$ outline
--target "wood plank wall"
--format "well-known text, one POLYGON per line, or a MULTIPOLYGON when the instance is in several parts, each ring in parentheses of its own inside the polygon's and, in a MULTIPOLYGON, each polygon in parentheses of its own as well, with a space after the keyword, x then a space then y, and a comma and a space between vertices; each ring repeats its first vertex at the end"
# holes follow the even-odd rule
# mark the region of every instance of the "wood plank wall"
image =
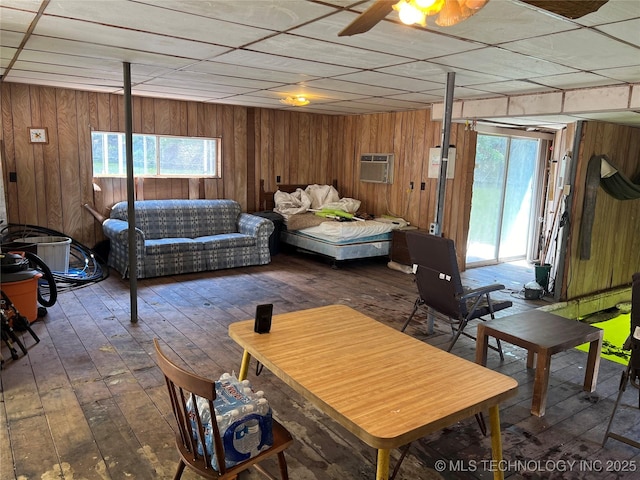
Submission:
POLYGON ((566 277, 563 283, 565 287, 563 297, 571 299, 577 298, 593 293, 630 285, 633 273, 640 271, 640 199, 620 201, 607 194, 602 188, 598 188, 591 246, 591 258, 587 260, 580 260, 580 220, 582 216, 587 165, 590 158, 594 155, 606 154, 619 171, 630 179, 640 178, 640 128, 622 126, 601 122, 584 122, 582 128, 582 139, 579 151, 571 214, 570 247, 566 262, 566 277))
MULTIPOLYGON (((435 221, 436 198, 438 182, 437 178, 428 178, 429 149, 440 145, 441 138, 441 122, 430 120, 430 110, 415 111, 343 117, 336 120, 339 126, 335 131, 344 138, 339 148, 337 171, 342 195, 362 200, 361 210, 379 215, 384 214, 401 217, 418 227, 427 230, 431 222, 435 221), (391 153, 395 154, 394 179, 393 185, 359 182, 359 156, 366 153, 391 153), (420 189, 424 181, 425 189, 420 189), (409 188, 413 181, 413 189, 409 188)), ((456 147, 456 165, 454 178, 445 182, 445 206, 443 222, 443 234, 456 242, 460 267, 464 268, 475 159, 476 132, 467 130, 463 124, 452 124, 450 144, 456 147)))
MULTIPOLYGON (((362 210, 378 215, 385 213, 400 216, 424 230, 434 220, 437 179, 428 179, 428 150, 441 142, 441 122, 431 120, 429 110, 365 115, 335 116, 141 97, 133 97, 134 132, 161 134, 223 137, 222 179, 136 179, 137 198, 234 198, 248 211, 256 211, 260 178, 265 179, 267 189, 276 189, 276 175, 282 183, 328 183, 337 178, 341 195, 362 200, 362 210), (390 185, 359 182, 359 156, 363 153, 395 153, 394 183, 390 185)), ((122 96, 27 85, 2 83, 2 165, 9 222, 39 225, 60 231, 91 247, 103 238, 97 220, 81 206, 92 203, 103 215, 117 201, 126 199, 126 181, 122 178, 93 178, 91 167, 90 130, 124 131, 123 102, 122 96), (28 127, 48 127, 49 143, 45 145, 28 144, 28 127), (8 182, 10 172, 17 173, 17 182, 8 182)), ((638 255, 638 202, 620 202, 609 198, 599 191, 592 261, 579 261, 576 253, 580 211, 574 212, 565 299, 626 284, 632 272, 640 270, 638 255), (621 232, 624 242, 614 240, 613 231, 621 232)), ((456 241, 461 267, 465 252, 471 201, 476 135, 461 124, 453 124, 450 142, 457 147, 455 178, 447 181, 443 233, 456 241)), ((586 162, 592 153, 607 153, 629 175, 638 174, 638 129, 590 122, 585 124, 577 174, 578 182, 583 182, 586 162)), ((581 189, 578 185, 575 206, 582 207, 581 189)), ((561 150, 572 148, 568 140, 561 150)))
MULTIPOLYGON (((439 143, 441 124, 430 120, 430 110, 358 116, 335 116, 141 97, 133 97, 133 128, 135 133, 222 137, 222 179, 138 178, 135 184, 137 199, 177 198, 235 198, 246 211, 256 211, 259 180, 264 177, 267 189, 275 189, 277 175, 282 183, 330 183, 337 178, 342 195, 360 199, 363 210, 378 215, 387 213, 399 216, 424 229, 434 218, 436 180, 427 178, 428 149, 439 143), (392 186, 359 182, 359 154, 370 152, 395 153, 395 180, 392 186), (409 181, 414 181, 414 191, 409 190, 409 181), (425 191, 420 190, 420 182, 425 182, 425 191)), ((119 177, 92 177, 90 131, 124 131, 123 96, 11 83, 2 85, 2 107, 3 161, 9 222, 50 227, 91 246, 102 239, 100 224, 82 206, 89 203, 105 217, 113 204, 126 198, 126 179, 119 177), (49 143, 45 145, 29 145, 27 128, 33 126, 48 127, 49 143), (9 171, 17 174, 17 182, 8 182, 9 171)), ((456 180, 448 180, 444 233, 454 238, 459 245, 465 244, 475 149, 475 132, 465 132, 462 125, 453 125, 452 143, 458 146, 456 180)))

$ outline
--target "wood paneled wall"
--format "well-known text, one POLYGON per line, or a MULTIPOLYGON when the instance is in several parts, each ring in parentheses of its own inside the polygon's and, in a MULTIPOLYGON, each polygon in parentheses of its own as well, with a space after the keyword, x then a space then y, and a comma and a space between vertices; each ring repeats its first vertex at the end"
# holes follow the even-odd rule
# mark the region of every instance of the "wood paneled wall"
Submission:
MULTIPOLYGON (((338 132, 344 135, 337 166, 337 176, 344 195, 362 200, 361 210, 379 215, 386 214, 402 217, 413 225, 426 230, 435 219, 438 179, 428 177, 429 149, 441 145, 441 122, 431 121, 429 109, 416 111, 379 114, 340 118, 338 132), (393 185, 359 182, 359 157, 365 153, 391 153, 395 154, 394 179, 393 185), (426 189, 420 189, 423 182, 426 189)), ((456 242, 460 266, 464 266, 475 160, 476 132, 466 130, 463 124, 453 124, 449 144, 456 146, 456 165, 454 178, 445 182, 445 203, 442 233, 456 242)))
POLYGON ((590 158, 594 155, 606 154, 619 171, 630 179, 638 178, 640 174, 640 128, 629 127, 600 122, 583 122, 582 127, 582 138, 579 149, 575 183, 573 188, 574 198, 572 202, 569 247, 566 259, 566 274, 563 283, 563 299, 573 299, 619 287, 630 285, 633 273, 640 271, 640 199, 619 201, 607 194, 602 188, 598 188, 591 246, 591 255, 589 260, 580 260, 580 230, 584 198, 587 166, 590 158))
MULTIPOLYGON (((337 178, 341 195, 361 199, 363 212, 397 215, 425 230, 434 219, 437 179, 428 179, 428 150, 441 142, 441 122, 432 122, 429 110, 354 116, 335 116, 151 98, 133 97, 133 131, 143 133, 223 137, 222 179, 137 179, 136 188, 137 198, 234 198, 248 211, 256 211, 260 178, 265 179, 267 189, 275 189, 277 175, 282 183, 328 183, 337 178), (395 153, 394 183, 390 185, 359 182, 359 156, 363 153, 395 153)), ((92 178, 90 130, 124 131, 123 96, 20 84, 1 83, 2 162, 8 219, 11 223, 32 224, 56 229, 91 247, 102 239, 100 224, 82 207, 86 203, 96 206, 103 215, 117 201, 126 199, 126 181, 121 178, 92 178), (28 143, 28 127, 47 127, 50 141, 44 145, 28 143), (8 182, 11 171, 17 174, 17 182, 8 182)), ((578 163, 574 206, 563 299, 570 299, 630 283, 631 273, 640 270, 639 243, 639 200, 620 202, 599 191, 591 261, 579 261, 577 246, 586 163, 592 154, 607 154, 628 177, 639 174, 640 129, 593 122, 584 123, 578 163)), ((451 142, 457 149, 455 179, 447 180, 443 233, 456 241, 461 267, 464 259, 470 211, 476 135, 461 124, 452 125, 451 142)))
MULTIPOLYGON (((277 175, 282 183, 330 183, 337 178, 341 194, 362 200, 362 210, 375 214, 397 215, 424 229, 434 220, 437 180, 427 178, 428 149, 439 144, 441 123, 430 121, 430 110, 358 116, 335 116, 141 97, 133 97, 133 129, 135 133, 222 137, 222 179, 194 179, 154 178, 136 179, 136 199, 174 198, 234 198, 248 211, 256 211, 260 178, 265 179, 267 189, 275 189, 277 175), (359 155, 370 152, 395 153, 395 181, 390 185, 359 182, 359 155), (409 182, 414 182, 414 190, 409 190, 409 182), (419 190, 423 181, 426 190, 419 190)), ((82 205, 89 204, 105 216, 113 204, 126 198, 126 179, 118 177, 92 177, 90 131, 125 131, 123 96, 11 83, 2 85, 2 110, 3 162, 9 222, 50 227, 92 247, 102 238, 100 225, 82 205), (45 146, 28 143, 28 127, 47 127, 50 141, 45 146), (16 172, 18 182, 8 182, 9 172, 16 172)), ((454 125, 450 141, 457 146, 456 179, 447 181, 447 198, 443 231, 460 245, 466 244, 466 224, 468 220, 476 133, 465 131, 462 125, 454 125)))

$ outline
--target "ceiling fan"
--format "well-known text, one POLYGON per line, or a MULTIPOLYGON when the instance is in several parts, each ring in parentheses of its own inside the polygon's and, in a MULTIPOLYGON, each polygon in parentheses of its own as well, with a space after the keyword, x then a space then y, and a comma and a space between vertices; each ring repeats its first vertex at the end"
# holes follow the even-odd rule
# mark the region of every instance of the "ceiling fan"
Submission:
MULTIPOLYGON (((394 10, 398 11, 401 21, 406 24, 418 24, 426 26, 426 16, 435 16, 435 23, 439 26, 451 26, 465 20, 479 11, 487 4, 489 0, 376 0, 373 4, 337 35, 340 36, 349 36, 366 32, 372 28, 394 10)), ((522 2, 572 20, 596 11, 609 0, 519 0, 522 2)))

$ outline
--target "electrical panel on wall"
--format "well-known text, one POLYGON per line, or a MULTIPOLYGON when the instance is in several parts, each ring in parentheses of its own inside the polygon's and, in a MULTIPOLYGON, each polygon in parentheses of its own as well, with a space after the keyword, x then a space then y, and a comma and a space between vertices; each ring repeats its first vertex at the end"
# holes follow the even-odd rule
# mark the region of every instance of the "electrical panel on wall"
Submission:
POLYGON ((394 154, 376 153, 369 153, 360 155, 360 181, 378 183, 385 183, 389 184, 393 183, 394 154))
MULTIPOLYGON (((440 147, 429 148, 429 157, 428 178, 438 178, 440 170, 440 147)), ((448 152, 447 170, 446 177, 448 179, 454 178, 455 165, 456 149, 450 146, 448 152)))

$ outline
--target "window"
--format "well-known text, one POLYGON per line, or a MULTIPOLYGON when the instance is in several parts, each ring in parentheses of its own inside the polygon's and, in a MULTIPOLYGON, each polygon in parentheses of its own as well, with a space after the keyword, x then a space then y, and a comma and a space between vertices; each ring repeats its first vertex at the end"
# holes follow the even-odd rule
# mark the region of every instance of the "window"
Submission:
MULTIPOLYGON (((133 163, 135 176, 220 176, 220 138, 185 137, 133 134, 133 163)), ((126 175, 126 169, 125 134, 113 132, 92 132, 92 151, 94 176, 113 176, 126 175)))

